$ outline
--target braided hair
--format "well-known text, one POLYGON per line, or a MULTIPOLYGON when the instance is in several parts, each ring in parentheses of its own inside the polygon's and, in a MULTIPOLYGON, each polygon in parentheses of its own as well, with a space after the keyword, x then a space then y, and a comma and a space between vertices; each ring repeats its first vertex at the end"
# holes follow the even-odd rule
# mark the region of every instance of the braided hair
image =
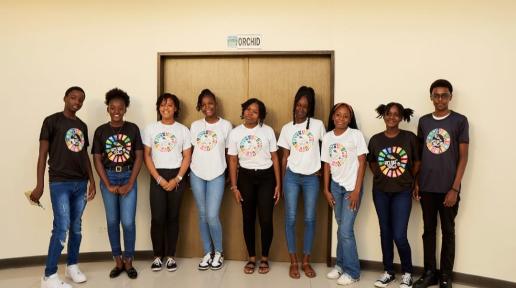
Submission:
POLYGON ((295 112, 297 103, 300 101, 303 96, 307 99, 308 105, 307 118, 307 122, 306 129, 309 129, 310 121, 310 117, 313 117, 315 112, 315 92, 313 88, 305 86, 301 86, 298 90, 295 96, 293 108, 293 122, 294 126, 296 124, 295 119, 295 112))

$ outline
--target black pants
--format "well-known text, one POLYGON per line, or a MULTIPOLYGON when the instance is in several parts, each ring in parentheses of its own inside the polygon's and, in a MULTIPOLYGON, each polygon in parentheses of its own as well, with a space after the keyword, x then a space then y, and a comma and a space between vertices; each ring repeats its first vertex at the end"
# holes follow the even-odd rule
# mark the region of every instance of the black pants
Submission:
POLYGON ((240 167, 238 177, 237 185, 243 199, 242 206, 244 236, 248 252, 249 257, 256 257, 255 246, 255 231, 256 211, 258 211, 261 233, 262 256, 268 257, 273 235, 273 227, 274 189, 276 184, 273 167, 262 170, 251 170, 240 167))
MULTIPOLYGON (((151 178, 150 188, 151 224, 151 238, 155 257, 175 256, 177 242, 179 230, 179 215, 182 196, 185 186, 185 181, 181 181, 176 189, 170 191, 166 191, 151 178)), ((159 174, 167 181, 175 177, 180 169, 157 169, 159 174)))
POLYGON ((450 276, 453 269, 455 254, 455 225, 454 221, 458 211, 460 197, 458 197, 456 205, 452 207, 445 207, 443 204, 446 193, 439 193, 421 192, 421 203, 423 215, 424 227, 423 241, 424 249, 424 266, 425 270, 436 271, 436 238, 437 214, 439 214, 441 226, 442 240, 440 267, 441 274, 445 274, 450 276))

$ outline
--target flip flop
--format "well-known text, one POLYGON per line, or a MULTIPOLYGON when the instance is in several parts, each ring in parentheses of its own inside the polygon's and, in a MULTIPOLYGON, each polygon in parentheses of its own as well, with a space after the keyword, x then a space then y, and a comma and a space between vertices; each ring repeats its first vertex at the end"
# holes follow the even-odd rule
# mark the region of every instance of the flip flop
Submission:
POLYGON ((290 265, 289 272, 289 276, 294 279, 299 279, 300 277, 299 269, 298 264, 299 263, 291 263, 290 265))
POLYGON ((263 274, 264 274, 268 273, 270 269, 269 264, 267 260, 261 260, 258 269, 258 273, 263 274))
POLYGON ((252 261, 248 261, 244 267, 244 273, 246 274, 250 274, 254 273, 256 267, 256 263, 252 261))
POLYGON ((305 274, 308 278, 314 278, 316 276, 316 272, 315 271, 311 266, 309 263, 304 263, 302 266, 302 268, 305 274))

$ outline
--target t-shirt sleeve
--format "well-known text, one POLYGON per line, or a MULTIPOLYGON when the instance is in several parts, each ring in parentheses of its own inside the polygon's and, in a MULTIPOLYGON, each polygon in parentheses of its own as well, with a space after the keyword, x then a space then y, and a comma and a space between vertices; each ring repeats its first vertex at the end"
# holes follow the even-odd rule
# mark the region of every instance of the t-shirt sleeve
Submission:
POLYGON ((101 139, 101 131, 100 131, 102 126, 99 126, 95 131, 92 145, 91 154, 102 154, 102 143, 100 137, 101 139))
POLYGON ((410 135, 410 148, 412 151, 412 161, 421 161, 420 144, 417 137, 414 133, 410 132, 409 137, 410 135))
POLYGON ((191 141, 191 137, 189 129, 186 127, 184 127, 183 132, 184 138, 183 143, 183 147, 182 149, 183 151, 188 149, 192 146, 191 141))
POLYGON ((144 149, 142 141, 142 137, 141 136, 139 127, 136 125, 134 125, 135 132, 134 147, 135 150, 142 150, 144 149))
POLYGON ((84 148, 86 148, 90 145, 89 144, 88 129, 86 124, 84 123, 83 122, 84 136, 85 141, 84 146, 84 148))
POLYGON ((319 132, 320 133, 319 138, 320 139, 322 140, 325 134, 325 127, 323 122, 321 121, 319 132))
POLYGON ((232 128, 232 124, 228 121, 227 121, 225 126, 224 133, 224 138, 226 146, 225 149, 229 148, 229 138, 232 128))
POLYGON ((357 136, 357 140, 356 138, 357 144, 357 155, 359 156, 363 154, 367 154, 368 152, 368 151, 365 139, 361 131, 358 131, 357 136))
POLYGON ((288 135, 287 129, 288 131, 286 124, 281 130, 277 145, 288 150, 290 150, 290 143, 288 139, 288 135))
POLYGON ((321 149, 321 159, 323 162, 330 163, 330 158, 328 150, 328 137, 324 136, 326 137, 323 137, 321 149))
POLYGON ((151 137, 151 126, 147 126, 144 130, 142 136, 142 142, 145 146, 150 147, 151 147, 151 142, 152 144, 151 137))
POLYGON ((368 145, 368 149, 369 153, 367 154, 366 158, 368 162, 376 162, 376 158, 374 154, 375 139, 377 139, 373 136, 370 140, 368 145))
POLYGON ((46 118, 45 118, 42 124, 41 130, 40 133, 39 140, 45 140, 49 141, 52 136, 52 122, 50 118, 48 117, 46 118))
POLYGON ((236 128, 230 132, 227 143, 228 152, 228 155, 231 155, 236 156, 238 153, 236 139, 235 130, 236 128))
POLYGON ((469 126, 468 119, 465 117, 463 117, 461 122, 459 124, 459 132, 458 139, 459 143, 464 143, 468 144, 469 142, 469 126))
POLYGON ((269 130, 269 152, 275 152, 279 149, 278 148, 276 140, 276 137, 273 129, 271 128, 267 129, 269 130))

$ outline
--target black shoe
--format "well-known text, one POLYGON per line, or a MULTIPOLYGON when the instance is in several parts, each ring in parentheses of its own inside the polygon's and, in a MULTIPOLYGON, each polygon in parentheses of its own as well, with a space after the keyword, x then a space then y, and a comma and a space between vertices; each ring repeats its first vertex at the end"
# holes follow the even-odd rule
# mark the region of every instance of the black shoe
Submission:
POLYGON ((175 260, 173 258, 169 257, 166 262, 166 267, 168 271, 173 272, 177 270, 177 264, 175 260))
POLYGON ((110 272, 109 277, 111 278, 115 278, 117 277, 125 270, 124 267, 120 267, 120 268, 115 266, 110 272))
POLYGON ((160 257, 156 257, 152 263, 151 268, 151 270, 157 272, 155 271, 160 271, 162 269, 162 265, 163 265, 162 261, 160 257))
POLYGON ((430 270, 426 270, 423 275, 414 283, 413 288, 424 288, 438 284, 438 280, 437 276, 435 272, 430 270))
POLYGON ((452 288, 452 282, 446 274, 442 274, 439 281, 439 287, 442 288, 452 288))
POLYGON ((126 272, 129 278, 132 279, 136 279, 138 275, 137 270, 133 267, 132 267, 128 269, 127 268, 126 272))

